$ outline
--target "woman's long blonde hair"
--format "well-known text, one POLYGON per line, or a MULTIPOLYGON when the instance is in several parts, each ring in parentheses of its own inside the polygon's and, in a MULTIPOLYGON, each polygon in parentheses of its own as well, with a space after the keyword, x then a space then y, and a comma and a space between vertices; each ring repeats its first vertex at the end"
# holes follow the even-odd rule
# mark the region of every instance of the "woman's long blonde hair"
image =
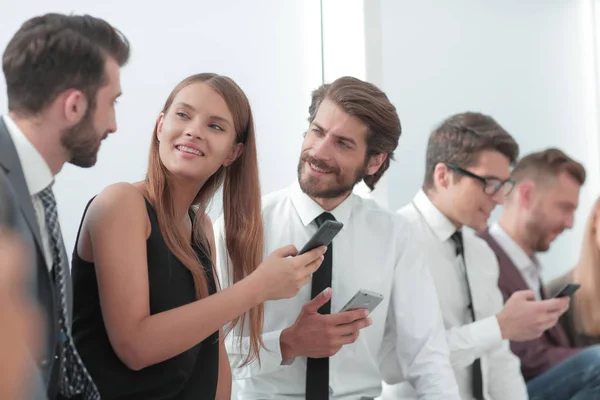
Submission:
MULTIPOLYGON (((219 188, 223 185, 223 200, 226 246, 233 265, 233 284, 251 274, 263 260, 263 225, 261 213, 261 199, 254 123, 249 101, 240 87, 231 78, 211 73, 204 73, 190 76, 179 83, 171 93, 161 111, 166 114, 180 90, 189 85, 201 82, 211 87, 224 99, 232 115, 236 133, 236 143, 243 143, 244 149, 240 157, 229 167, 222 167, 210 177, 200 190, 192 203, 202 211, 197 213, 195 226, 200 227, 208 203, 219 188)), ((205 270, 188 239, 174 225, 175 213, 171 196, 171 184, 170 173, 160 159, 157 131, 158 122, 153 132, 146 183, 149 196, 157 214, 161 232, 169 249, 191 272, 194 282, 197 299, 206 297, 209 291, 205 270)), ((227 333, 239 324, 244 329, 245 322, 248 321, 250 341, 249 352, 245 360, 244 365, 258 358, 260 349, 263 345, 262 334, 264 307, 262 304, 234 319, 227 329, 227 333)), ((195 237, 205 246, 209 243, 200 228, 195 237)))
POLYGON ((597 232, 596 227, 597 218, 600 218, 600 199, 598 197, 587 220, 583 238, 579 260, 574 269, 573 274, 573 281, 581 285, 580 289, 574 297, 574 317, 575 329, 580 333, 591 336, 600 336, 600 248, 597 236, 600 232, 597 232))

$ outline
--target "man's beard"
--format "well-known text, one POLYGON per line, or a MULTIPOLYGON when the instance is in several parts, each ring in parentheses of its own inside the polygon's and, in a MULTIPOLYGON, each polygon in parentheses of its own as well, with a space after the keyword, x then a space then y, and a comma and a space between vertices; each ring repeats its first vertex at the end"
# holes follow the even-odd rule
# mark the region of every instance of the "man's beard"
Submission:
POLYGON ((66 129, 61 137, 61 142, 63 146, 69 153, 70 158, 69 162, 77 166, 85 168, 91 167, 95 165, 97 160, 97 155, 102 141, 107 135, 106 133, 101 139, 93 126, 93 110, 89 109, 82 121, 70 128, 66 129))
POLYGON ((319 198, 328 199, 340 197, 353 190, 354 186, 365 178, 368 162, 368 157, 365 162, 361 167, 356 170, 351 179, 344 179, 339 168, 330 166, 325 162, 312 157, 307 152, 301 156, 298 166, 298 179, 301 188, 304 193, 313 198, 319 198), (308 168, 307 163, 311 164, 320 169, 322 169, 328 173, 334 175, 336 183, 324 189, 319 189, 320 178, 307 174, 304 180, 302 172, 306 168, 308 168))
POLYGON ((550 228, 544 221, 543 216, 539 215, 535 213, 532 219, 526 223, 526 231, 529 238, 531 249, 535 252, 544 252, 549 250, 551 243, 549 239, 553 232, 550 228))

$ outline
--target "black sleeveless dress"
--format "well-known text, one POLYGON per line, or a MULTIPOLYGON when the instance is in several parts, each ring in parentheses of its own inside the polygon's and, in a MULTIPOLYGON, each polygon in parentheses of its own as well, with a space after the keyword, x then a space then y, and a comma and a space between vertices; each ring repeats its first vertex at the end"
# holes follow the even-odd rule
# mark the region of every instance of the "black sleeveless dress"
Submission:
MULTIPOLYGON (((218 346, 219 332, 217 331, 198 345, 168 360, 137 371, 129 369, 117 356, 110 343, 102 317, 94 263, 85 262, 79 257, 76 243, 72 261, 72 273, 74 297, 73 308, 73 335, 76 346, 83 361, 95 382, 103 400, 188 400, 215 399, 218 376, 219 350, 218 346)), ((156 213, 150 203, 146 199, 146 205, 151 224, 151 232, 147 242, 147 249, 150 313, 155 314, 181 306, 195 301, 195 292, 192 274, 169 250, 161 234, 156 213)), ((205 267, 210 294, 214 294, 216 289, 211 260, 195 247, 200 260, 205 267)), ((93 199, 87 204, 84 215, 91 203, 93 199)))

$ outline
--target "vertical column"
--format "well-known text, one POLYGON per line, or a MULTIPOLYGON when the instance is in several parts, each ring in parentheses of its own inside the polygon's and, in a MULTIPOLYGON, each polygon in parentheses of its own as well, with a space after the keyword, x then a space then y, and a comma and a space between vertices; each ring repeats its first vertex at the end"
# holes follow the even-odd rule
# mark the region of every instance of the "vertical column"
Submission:
MULTIPOLYGON (((323 74, 325 82, 330 82, 342 76, 351 76, 368 81, 378 86, 385 91, 382 86, 381 65, 381 48, 380 11, 379 0, 322 0, 323 36, 323 74)), ((385 175, 377 184, 375 190, 371 192, 367 186, 362 182, 356 186, 354 192, 361 196, 373 199, 384 207, 388 207, 387 179, 385 175)))

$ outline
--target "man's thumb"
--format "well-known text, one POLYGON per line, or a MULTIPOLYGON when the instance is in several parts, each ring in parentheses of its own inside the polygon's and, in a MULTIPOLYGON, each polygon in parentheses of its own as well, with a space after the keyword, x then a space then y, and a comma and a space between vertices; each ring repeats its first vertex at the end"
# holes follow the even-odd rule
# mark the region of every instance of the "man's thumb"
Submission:
POLYGON ((320 307, 326 304, 331 298, 332 291, 331 288, 326 288, 314 298, 309 302, 305 304, 303 308, 306 313, 317 313, 320 307))

